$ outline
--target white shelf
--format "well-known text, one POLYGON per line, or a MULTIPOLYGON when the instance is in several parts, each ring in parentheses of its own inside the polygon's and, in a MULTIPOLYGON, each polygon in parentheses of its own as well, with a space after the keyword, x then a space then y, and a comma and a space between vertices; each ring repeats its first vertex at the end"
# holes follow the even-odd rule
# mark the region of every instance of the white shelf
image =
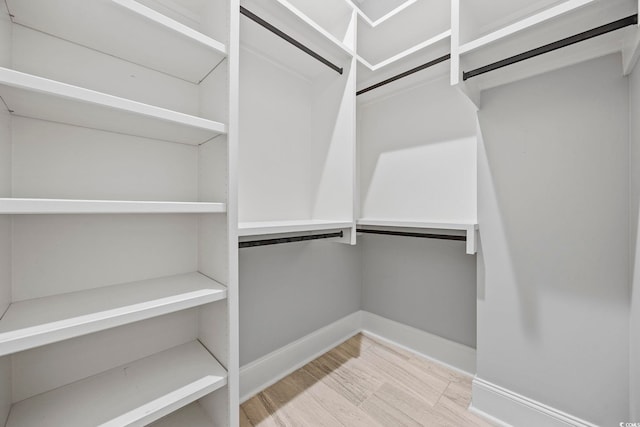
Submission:
MULTIPOLYGON (((637 0, 614 0, 602 1, 590 0, 540 1, 529 4, 519 0, 508 6, 518 9, 518 14, 492 20, 503 24, 484 28, 489 31, 478 31, 467 40, 460 40, 460 46, 452 46, 452 83, 458 85, 476 105, 480 105, 480 93, 484 90, 516 81, 624 50, 626 31, 616 31, 577 43, 473 78, 463 83, 461 79, 463 73, 563 39, 637 13, 637 0)), ((462 3, 460 12, 463 16, 459 19, 464 23, 482 14, 473 0, 462 3)), ((489 8, 492 13, 506 13, 498 8, 489 8)), ((489 20, 488 16, 479 16, 478 21, 483 22, 489 20)), ((453 32, 464 30, 459 22, 453 32)))
POLYGON ((227 292, 226 287, 199 273, 189 273, 180 275, 116 285, 83 291, 15 302, 11 304, 0 321, 0 356, 130 323, 213 302, 226 298, 227 292))
POLYGON ((350 228, 353 226, 353 222, 347 221, 304 220, 291 220, 287 221, 255 222, 243 222, 239 223, 238 236, 253 236, 275 234, 300 232, 332 230, 350 228))
POLYGON ((227 54, 224 44, 161 14, 133 0, 8 0, 7 3, 14 22, 162 72, 198 84, 227 54))
POLYGON ((123 214, 166 213, 226 213, 226 203, 177 202, 143 201, 83 200, 48 199, 14 198, 0 198, 0 214, 104 214, 119 213, 123 214))
MULTIPOLYGON (((285 0, 265 1, 259 0, 246 0, 241 3, 250 11, 336 65, 346 70, 354 54, 352 50, 291 4, 285 0)), ((291 44, 246 17, 240 16, 241 27, 240 40, 244 47, 277 63, 309 79, 313 79, 323 76, 332 75, 339 76, 336 72, 291 44)))
POLYGON ((407 0, 399 4, 388 11, 381 16, 377 18, 372 18, 365 12, 356 4, 351 0, 347 0, 351 5, 357 12, 359 17, 370 27, 374 28, 397 15, 405 9, 410 6, 417 2, 419 0, 407 0))
POLYGON ((169 110, 39 77, 0 67, 0 95, 11 112, 16 115, 34 118, 150 138, 194 145, 198 145, 222 133, 226 133, 226 126, 221 123, 169 110))
POLYGON ((13 405, 6 426, 11 427, 40 427, 44 425, 72 427, 88 426, 117 427, 146 425, 226 385, 227 375, 224 369, 199 342, 194 341, 148 357, 22 401, 13 405))
POLYGON ((466 43, 462 44, 459 48, 459 53, 463 54, 485 46, 504 38, 518 33, 527 29, 576 10, 596 0, 568 0, 563 3, 542 11, 512 24, 504 27, 466 43))
POLYGON ((406 220, 376 219, 368 218, 357 219, 356 224, 359 226, 385 228, 403 228, 420 229, 443 230, 455 230, 464 231, 466 235, 466 254, 473 254, 477 252, 476 241, 476 233, 478 229, 478 224, 471 222, 457 223, 437 222, 406 220))
POLYGON ((211 427, 213 426, 212 422, 200 405, 196 402, 195 402, 165 417, 150 425, 152 427, 211 427))

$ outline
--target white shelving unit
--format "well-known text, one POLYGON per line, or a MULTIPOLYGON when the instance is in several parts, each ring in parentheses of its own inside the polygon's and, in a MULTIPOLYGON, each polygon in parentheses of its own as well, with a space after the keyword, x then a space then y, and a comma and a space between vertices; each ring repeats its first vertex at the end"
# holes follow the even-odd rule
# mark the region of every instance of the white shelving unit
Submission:
POLYGON ((218 301, 227 298, 227 288, 199 273, 191 273, 169 277, 115 285, 94 289, 20 301, 11 304, 0 321, 0 356, 130 323, 218 301))
POLYGON ((155 139, 195 145, 199 145, 226 131, 224 124, 145 104, 23 73, 3 68, 0 71, 0 95, 11 112, 19 116, 121 133, 155 139))
POLYGON ((223 43, 202 33, 206 28, 192 28, 134 0, 101 0, 97 1, 69 0, 32 0, 28 1, 8 0, 7 4, 15 23, 49 34, 53 34, 64 39, 197 84, 226 57, 227 49, 223 43))
POLYGON ((423 47, 428 42, 435 43, 438 38, 443 38, 450 29, 451 21, 450 15, 451 9, 450 2, 446 0, 422 0, 418 1, 407 1, 394 10, 374 22, 368 20, 362 12, 358 24, 357 50, 358 55, 371 64, 382 64, 402 52, 423 47))
MULTIPOLYGON (((450 2, 437 0, 417 1, 408 0, 399 5, 373 22, 364 12, 359 10, 358 41, 358 57, 357 86, 359 91, 363 90, 449 55, 451 47, 451 33, 450 2)), ((444 60, 439 63, 406 76, 371 91, 361 93, 358 97, 358 104, 364 103, 393 94, 425 81, 435 79, 450 73, 449 60, 444 60)), ((362 6, 382 6, 384 2, 371 2, 363 1, 362 6)))
POLYGON ((355 159, 355 59, 351 51, 354 47, 356 13, 342 1, 334 2, 338 10, 316 2, 275 0, 266 2, 248 1, 241 4, 249 11, 341 69, 341 74, 247 17, 241 17, 240 113, 242 138, 239 160, 239 211, 240 233, 276 234, 294 230, 298 232, 311 231, 328 222, 346 224, 350 229, 345 241, 350 241, 354 215, 355 159), (327 18, 333 16, 336 22, 330 27, 327 18))
POLYGON ((158 421, 195 419, 199 426, 236 426, 238 414, 237 226, 236 183, 239 17, 237 1, 179 2, 156 0, 9 1, 0 7, 0 96, 4 105, 0 115, 0 385, 0 424, 9 426, 64 425, 142 426, 158 421))
POLYGON ((307 234, 313 232, 326 232, 340 230, 350 233, 354 225, 352 221, 305 220, 292 220, 288 221, 245 222, 238 225, 238 234, 241 240, 253 237, 273 235, 283 235, 301 233, 307 234))
POLYGON ((501 7, 479 8, 474 1, 454 0, 452 4, 452 68, 451 82, 463 89, 476 104, 480 106, 480 94, 482 90, 518 80, 615 52, 623 52, 625 64, 631 60, 626 58, 634 53, 624 50, 629 41, 625 31, 616 31, 552 52, 464 81, 463 72, 472 70, 580 33, 637 13, 637 0, 615 0, 604 2, 592 0, 542 0, 534 2, 514 1, 502 2, 501 7))
POLYGON ((95 200, 35 199, 5 198, 0 198, 0 214, 104 214, 113 213, 130 214, 137 213, 141 214, 148 213, 226 213, 226 203, 184 202, 135 201, 95 200))
POLYGON ((191 342, 116 368, 14 404, 7 422, 7 427, 38 427, 44 422, 54 425, 77 426, 96 425, 117 427, 146 425, 226 385, 227 375, 225 370, 199 342, 191 342))
POLYGON ((466 254, 475 254, 477 251, 477 245, 476 241, 478 228, 478 224, 470 222, 462 223, 429 222, 425 221, 398 220, 361 218, 357 220, 357 225, 364 228, 373 229, 393 230, 404 231, 418 231, 431 230, 451 232, 462 232, 466 238, 466 254))

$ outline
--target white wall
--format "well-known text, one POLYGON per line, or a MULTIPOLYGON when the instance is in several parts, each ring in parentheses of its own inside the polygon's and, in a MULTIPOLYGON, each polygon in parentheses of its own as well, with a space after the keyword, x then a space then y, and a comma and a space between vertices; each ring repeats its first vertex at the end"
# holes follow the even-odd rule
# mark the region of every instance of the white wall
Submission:
POLYGON ((364 310, 471 347, 476 346, 476 257, 465 254, 465 242, 391 236, 367 235, 358 235, 358 244, 362 251, 363 289, 362 296, 362 306, 364 310))
POLYGON ((622 77, 620 56, 613 55, 484 92, 479 118, 484 140, 479 145, 479 216, 481 243, 478 270, 478 317, 477 370, 479 378, 599 425, 616 425, 628 417, 629 362, 628 221, 628 81, 622 77))
POLYGON ((450 86, 446 77, 401 91, 393 96, 374 101, 359 107, 359 125, 358 146, 360 186, 360 217, 405 220, 420 220, 438 222, 476 221, 476 126, 475 113, 462 94, 450 86))
POLYGON ((293 243, 241 249, 239 253, 240 302, 240 366, 245 365, 312 332, 360 309, 361 273, 359 247, 322 241, 303 243, 293 243))
POLYGON ((630 420, 640 420, 640 67, 636 67, 629 79, 630 89, 630 108, 629 112, 630 122, 630 154, 629 158, 630 166, 630 236, 631 296, 630 343, 630 420))

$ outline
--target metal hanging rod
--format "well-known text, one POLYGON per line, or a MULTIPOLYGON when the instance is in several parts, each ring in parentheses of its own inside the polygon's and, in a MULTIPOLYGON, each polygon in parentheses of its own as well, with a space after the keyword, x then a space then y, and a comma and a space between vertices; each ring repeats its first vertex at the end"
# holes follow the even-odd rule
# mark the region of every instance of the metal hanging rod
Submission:
POLYGON ((428 62, 425 64, 419 65, 416 67, 394 76, 375 84, 365 88, 356 92, 356 96, 361 95, 370 91, 378 88, 401 79, 419 71, 421 71, 445 61, 451 59, 451 55, 449 53, 445 55, 428 62))
POLYGON ((522 53, 467 72, 463 72, 463 80, 465 80, 492 71, 541 55, 568 46, 632 25, 638 24, 638 15, 635 14, 586 31, 563 39, 522 53))
POLYGON ((356 96, 360 95, 375 89, 403 78, 415 73, 433 66, 450 59, 450 54, 448 54, 438 58, 404 72, 373 85, 356 92, 356 96))
POLYGON ((273 245, 278 244, 298 242, 332 238, 340 238, 344 235, 343 230, 339 232, 320 234, 288 237, 269 239, 250 241, 239 242, 239 248, 246 248, 251 247, 273 245))
POLYGON ((381 230, 365 229, 357 228, 357 232, 369 234, 376 234, 385 235, 400 236, 409 237, 424 238, 444 240, 465 241, 466 243, 467 237, 463 235, 450 235, 440 234, 426 233, 404 232, 397 231, 381 230))
POLYGON ((240 6, 240 13, 288 42, 327 66, 342 75, 343 73, 343 68, 336 65, 331 62, 306 46, 263 19, 253 13, 242 6, 240 6))

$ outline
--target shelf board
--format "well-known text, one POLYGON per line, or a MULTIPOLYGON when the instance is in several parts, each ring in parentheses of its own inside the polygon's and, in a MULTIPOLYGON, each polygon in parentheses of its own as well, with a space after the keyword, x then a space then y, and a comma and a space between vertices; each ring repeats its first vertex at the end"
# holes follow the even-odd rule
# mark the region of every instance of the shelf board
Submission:
POLYGON ((165 16, 133 0, 6 0, 14 22, 129 61, 198 84, 228 53, 225 45, 191 28, 165 16))
POLYGON ((190 308, 224 299, 227 295, 226 287, 199 273, 189 273, 173 276, 115 285, 94 289, 15 302, 11 304, 0 321, 0 356, 134 322, 190 308))
POLYGON ((123 214, 190 213, 226 213, 226 203, 177 202, 145 201, 86 200, 47 199, 25 198, 0 198, 0 214, 106 214, 119 213, 123 214))
POLYGON ((574 11, 596 0, 568 0, 563 3, 542 11, 512 24, 499 29, 488 34, 477 38, 469 42, 462 44, 459 48, 459 53, 462 54, 475 50, 500 40, 518 33, 532 27, 574 11))
POLYGON ((212 427, 212 422, 198 402, 195 402, 161 419, 150 425, 150 427, 212 427))
POLYGON ((114 96, 0 67, 0 95, 11 112, 15 115, 133 135, 167 141, 198 145, 218 135, 226 132, 226 126, 221 123, 114 96))
POLYGON ((243 222, 239 223, 238 236, 253 236, 288 233, 333 230, 353 227, 353 222, 349 221, 304 220, 291 220, 287 221, 253 222, 243 222))
POLYGON ((383 228, 402 229, 456 230, 465 232, 467 238, 466 243, 466 254, 473 254, 477 252, 476 241, 476 236, 478 228, 478 224, 473 222, 452 223, 446 222, 435 222, 427 221, 405 220, 379 219, 368 218, 357 219, 356 223, 358 226, 383 228))
MULTIPOLYGON (((256 0, 246 0, 241 3, 247 9, 312 50, 329 61, 346 70, 354 54, 352 50, 295 7, 285 0, 268 1, 256 0)), ((245 17, 241 17, 240 39, 244 48, 261 55, 308 79, 313 79, 323 76, 339 76, 336 72, 291 44, 245 17)))
POLYGON ((361 19, 370 27, 374 28, 397 15, 405 9, 418 1, 419 0, 407 0, 399 4, 381 16, 377 18, 372 18, 365 12, 356 4, 351 0, 346 0, 356 11, 361 19))
POLYGON ((44 425, 73 427, 87 426, 118 427, 146 425, 224 386, 227 381, 227 373, 211 354, 196 340, 130 363, 16 403, 12 406, 6 427, 38 427, 44 425))

